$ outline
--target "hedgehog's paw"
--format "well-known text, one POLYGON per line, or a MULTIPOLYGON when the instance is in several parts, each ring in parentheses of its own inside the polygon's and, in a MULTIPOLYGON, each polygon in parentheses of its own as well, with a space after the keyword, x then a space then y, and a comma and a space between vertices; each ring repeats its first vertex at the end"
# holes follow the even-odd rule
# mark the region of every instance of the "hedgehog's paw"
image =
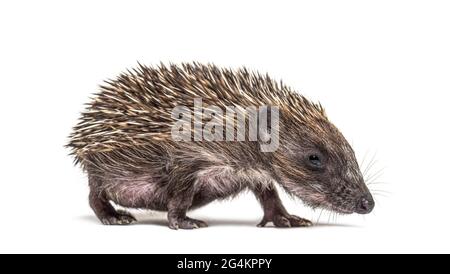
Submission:
POLYGON ((169 220, 169 228, 176 230, 179 229, 194 229, 198 228, 207 227, 207 223, 203 221, 194 219, 187 217, 183 217, 185 218, 174 218, 169 220))
POLYGON ((110 216, 101 218, 101 222, 105 225, 126 225, 131 224, 136 222, 136 219, 130 215, 119 215, 115 216, 110 216))
POLYGON ((264 227, 268 222, 272 222, 273 223, 275 227, 307 227, 312 225, 312 222, 306 219, 298 217, 298 216, 286 214, 287 215, 283 215, 279 214, 281 215, 275 215, 271 218, 268 218, 264 217, 262 221, 258 224, 258 227, 264 227))
POLYGON ((295 215, 289 215, 287 218, 289 221, 291 227, 307 227, 312 226, 312 222, 306 219, 299 217, 295 215))

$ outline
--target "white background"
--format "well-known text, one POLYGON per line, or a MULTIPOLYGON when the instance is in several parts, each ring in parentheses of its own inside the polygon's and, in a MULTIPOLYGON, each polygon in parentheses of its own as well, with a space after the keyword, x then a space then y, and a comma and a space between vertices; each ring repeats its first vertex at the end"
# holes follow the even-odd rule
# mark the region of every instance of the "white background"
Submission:
POLYGON ((339 252, 450 252, 449 220, 450 184, 448 173, 449 156, 450 26, 450 5, 447 1, 188 1, 0 1, 0 117, 1 121, 0 182, 0 252, 144 252, 149 253, 202 252, 282 253, 339 252), (255 228, 262 214, 257 201, 250 195, 242 195, 238 199, 210 205, 191 214, 208 222, 211 227, 192 231, 173 231, 167 228, 164 216, 156 215, 141 224, 123 227, 101 226, 87 204, 87 177, 76 167, 63 146, 85 103, 101 82, 140 62, 150 65, 163 61, 181 62, 195 60, 230 67, 245 66, 269 73, 313 100, 321 100, 330 118, 353 144, 359 158, 377 159, 371 173, 384 168, 375 186, 377 202, 374 212, 366 216, 341 216, 336 219, 321 211, 312 212, 297 201, 283 197, 290 212, 317 221, 316 227, 293 229, 255 228))

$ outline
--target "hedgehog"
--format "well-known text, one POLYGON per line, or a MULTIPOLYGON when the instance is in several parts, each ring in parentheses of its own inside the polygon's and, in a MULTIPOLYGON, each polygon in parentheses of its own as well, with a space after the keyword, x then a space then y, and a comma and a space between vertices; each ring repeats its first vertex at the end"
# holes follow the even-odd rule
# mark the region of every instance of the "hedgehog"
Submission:
POLYGON ((141 64, 100 85, 99 90, 91 99, 69 138, 68 147, 75 163, 81 166, 88 176, 89 188, 89 204, 100 221, 108 225, 130 224, 137 221, 132 214, 117 207, 143 209, 167 212, 168 226, 173 229, 193 229, 207 226, 206 222, 188 217, 188 211, 204 206, 214 201, 232 198, 245 191, 253 193, 261 205, 264 214, 258 226, 262 227, 271 222, 276 227, 299 227, 312 225, 311 221, 288 213, 281 200, 277 190, 281 189, 313 208, 320 208, 343 214, 359 213, 364 214, 370 213, 374 207, 374 200, 365 183, 353 150, 343 135, 329 120, 321 104, 312 102, 280 81, 276 81, 268 75, 242 68, 236 69, 221 68, 211 64, 194 63, 189 63, 147 66, 141 64), (274 110, 263 124, 263 119, 257 121, 252 129, 266 123, 266 130, 258 133, 261 138, 251 139, 250 113, 245 109, 263 107, 274 110), (202 138, 202 132, 214 119, 216 123, 211 132, 222 139, 212 139, 202 138), (269 133, 277 135, 276 147, 270 150, 262 149, 269 133), (182 139, 174 137, 174 128, 181 120, 185 121, 182 139), (210 106, 221 109, 232 108, 239 109, 235 114, 225 116, 224 111, 211 111, 210 106), (174 109, 180 108, 186 112, 174 115, 174 109), (234 123, 240 114, 244 123, 234 123), (234 138, 242 128, 241 140, 234 138), (200 110, 195 108, 195 100, 200 101, 200 110), (191 121, 196 115, 205 120, 191 121), (227 126, 220 126, 218 122, 225 122, 227 126))

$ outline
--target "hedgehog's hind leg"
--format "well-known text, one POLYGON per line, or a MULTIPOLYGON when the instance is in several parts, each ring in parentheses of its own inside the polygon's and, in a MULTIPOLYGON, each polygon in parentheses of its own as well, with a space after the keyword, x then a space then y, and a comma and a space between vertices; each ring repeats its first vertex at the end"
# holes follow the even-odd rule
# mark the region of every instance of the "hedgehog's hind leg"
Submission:
POLYGON ((123 225, 130 224, 137 221, 134 217, 129 214, 125 212, 116 210, 111 204, 102 189, 103 180, 100 177, 96 176, 89 175, 89 185, 90 189, 89 200, 90 205, 96 215, 101 222, 106 225, 123 225))

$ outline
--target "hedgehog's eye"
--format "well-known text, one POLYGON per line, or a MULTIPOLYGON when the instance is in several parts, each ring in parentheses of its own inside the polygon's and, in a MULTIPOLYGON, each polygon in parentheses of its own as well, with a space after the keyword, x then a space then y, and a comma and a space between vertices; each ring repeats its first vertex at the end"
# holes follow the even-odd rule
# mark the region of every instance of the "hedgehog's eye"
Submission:
POLYGON ((312 155, 309 155, 308 159, 310 164, 314 167, 322 167, 322 163, 321 158, 319 155, 315 154, 310 154, 312 155))
POLYGON ((320 166, 321 165, 321 161, 319 156, 315 154, 313 154, 309 156, 309 159, 310 163, 316 166, 320 166))

